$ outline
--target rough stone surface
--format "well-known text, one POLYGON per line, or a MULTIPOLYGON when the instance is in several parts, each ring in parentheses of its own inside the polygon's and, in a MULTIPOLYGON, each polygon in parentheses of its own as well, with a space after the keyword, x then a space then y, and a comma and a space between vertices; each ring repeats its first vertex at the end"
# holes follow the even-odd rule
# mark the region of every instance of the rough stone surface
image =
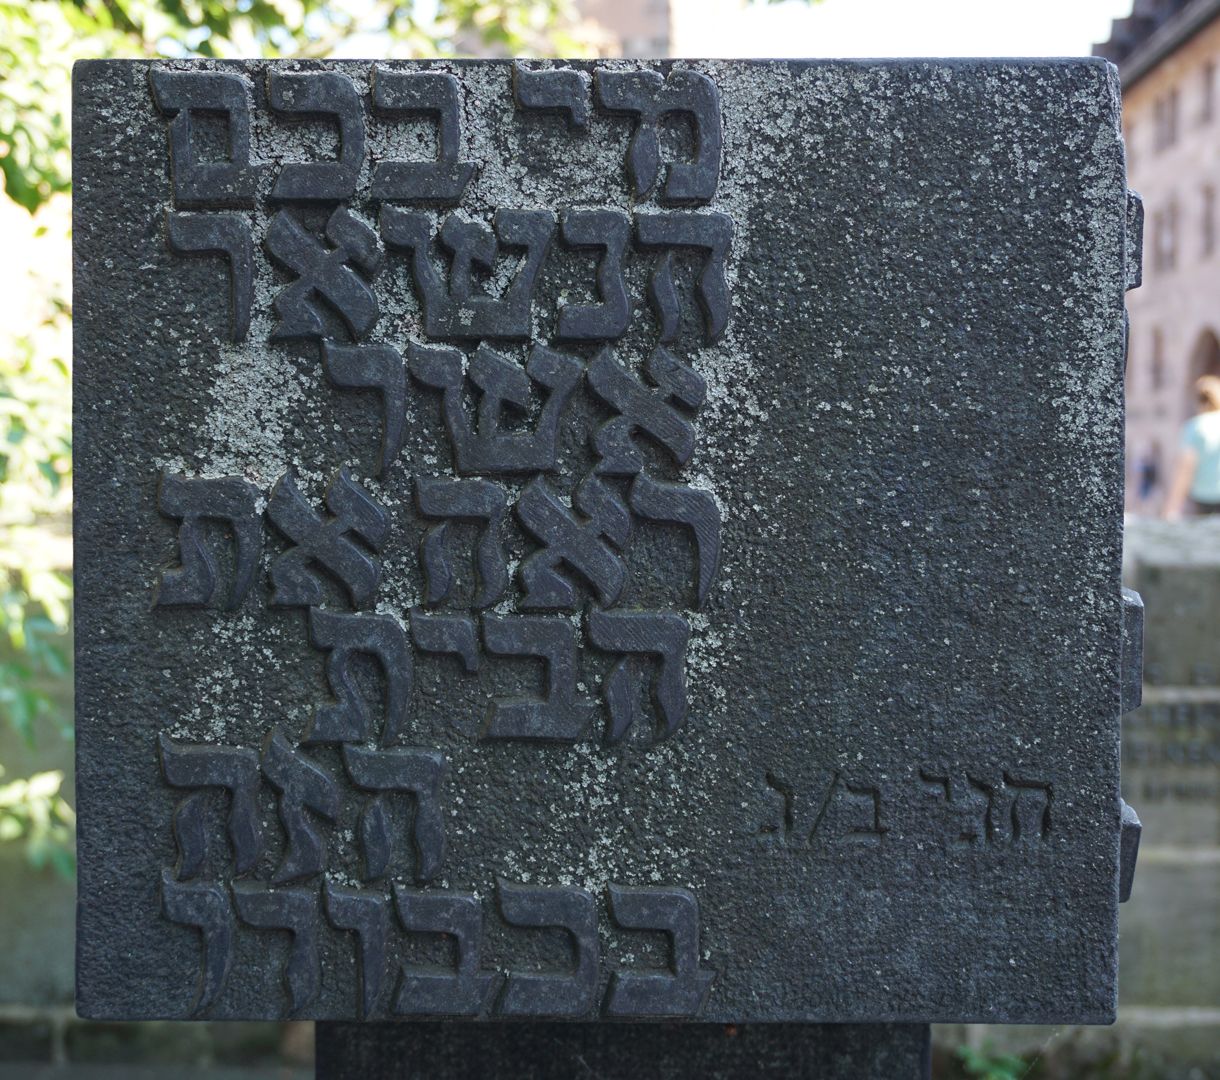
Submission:
POLYGON ((374 1024, 327 1023, 318 1027, 316 1064, 318 1076, 327 1080, 385 1080, 389 1078, 482 1076, 490 1080, 560 1080, 583 1075, 618 1080, 645 1075, 662 1080, 699 1076, 708 1080, 745 1080, 756 1077, 851 1077, 860 1080, 911 1080, 928 1075, 929 1035, 926 1025, 845 1025, 777 1024, 731 1026, 703 1024, 656 1024, 629 1032, 608 1025, 545 1023, 528 1024, 491 1023, 475 1028, 416 1023, 374 1024))
POLYGON ((747 1020, 1105 1022, 1115 1013, 1119 804, 1121 435, 1126 206, 1116 76, 1103 62, 577 64, 542 84, 502 63, 305 65, 92 63, 77 68, 75 107, 79 895, 78 1010, 94 1018, 382 1017, 445 1014, 747 1020), (445 245, 411 260, 443 220, 445 245))

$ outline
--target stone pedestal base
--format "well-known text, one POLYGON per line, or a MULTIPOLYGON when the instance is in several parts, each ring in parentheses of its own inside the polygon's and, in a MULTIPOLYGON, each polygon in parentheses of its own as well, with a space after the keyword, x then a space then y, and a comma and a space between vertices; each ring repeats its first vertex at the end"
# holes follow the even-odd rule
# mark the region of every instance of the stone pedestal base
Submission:
POLYGON ((819 1080, 917 1080, 930 1076, 930 1041, 928 1025, 707 1024, 487 1023, 318 1023, 317 1028, 317 1080, 360 1080, 478 1078, 482 1080, 561 1080, 595 1076, 602 1080, 631 1080, 646 1076, 653 1080, 756 1080, 771 1077, 815 1077, 819 1080))

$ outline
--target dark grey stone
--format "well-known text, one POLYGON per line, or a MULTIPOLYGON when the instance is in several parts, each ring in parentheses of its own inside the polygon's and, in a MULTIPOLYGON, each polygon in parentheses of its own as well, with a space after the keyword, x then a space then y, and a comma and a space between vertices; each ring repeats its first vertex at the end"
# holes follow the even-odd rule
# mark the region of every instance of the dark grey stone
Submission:
POLYGON ((567 1080, 592 1075, 603 1080, 631 1080, 643 1076, 661 1080, 745 1080, 788 1077, 849 1077, 853 1080, 918 1080, 929 1075, 929 1029, 923 1024, 846 1025, 786 1024, 723 1025, 666 1023, 639 1025, 629 1031, 613 1025, 589 1023, 488 1023, 475 1026, 402 1022, 365 1024, 325 1023, 318 1025, 316 1067, 318 1080, 441 1080, 477 1076, 484 1080, 567 1080))
POLYGON ((1142 824, 1134 808, 1124 801, 1121 804, 1121 820, 1119 898, 1120 903, 1127 902, 1130 898, 1133 886, 1142 829, 1142 824))
POLYGON ((795 1021, 1107 1022, 1114 1016, 1120 824, 1118 754, 1125 649, 1120 583, 1124 286, 1134 279, 1115 72, 1101 61, 573 63, 561 78, 516 77, 511 63, 84 63, 75 74, 76 553, 78 590, 79 1012, 96 1018, 387 1018, 429 1015, 795 1021))
POLYGON ((1125 587, 1122 592, 1123 598, 1123 640, 1121 709, 1124 714, 1138 708, 1142 701, 1144 637, 1144 607, 1140 594, 1125 587))

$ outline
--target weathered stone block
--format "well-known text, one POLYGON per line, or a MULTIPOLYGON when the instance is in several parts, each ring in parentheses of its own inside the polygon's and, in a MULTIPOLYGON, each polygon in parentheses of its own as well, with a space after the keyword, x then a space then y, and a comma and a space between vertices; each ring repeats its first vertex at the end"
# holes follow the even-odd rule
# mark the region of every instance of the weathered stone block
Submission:
POLYGON ((1122 777, 1124 798, 1138 809, 1148 835, 1156 845, 1220 850, 1220 690, 1209 688, 1182 688, 1150 687, 1144 706, 1124 718, 1122 777))
POLYGON ((441 64, 95 63, 76 69, 76 387, 80 869, 78 1009, 93 1017, 528 1017, 804 1021, 1111 1019, 1116 985, 1123 298, 1129 243, 1115 72, 1101 62, 441 64))
POLYGON ((331 1080, 353 1080, 394 1075, 457 1077, 477 1075, 488 1080, 564 1080, 582 1074, 607 1077, 649 1076, 658 1080, 676 1080, 696 1076, 704 1080, 727 1080, 770 1076, 851 1077, 855 1080, 888 1080, 925 1075, 930 1052, 928 1028, 922 1025, 885 1024, 869 1025, 766 1024, 732 1025, 652 1023, 629 1033, 604 1025, 574 1023, 491 1023, 474 1028, 409 1022, 388 1024, 331 1023, 319 1025, 317 1070, 331 1080))
POLYGON ((1126 531, 1125 578, 1142 597, 1145 607, 1145 682, 1159 686, 1220 686, 1220 524, 1210 519, 1169 522, 1132 519, 1126 531))
POLYGON ((0 1020, 0 1063, 35 1063, 50 1064, 52 1060, 54 1032, 52 1023, 49 1019, 38 1017, 0 1020))
POLYGON ((159 1064, 166 1065, 198 1066, 211 1063, 211 1038, 207 1026, 164 1022, 143 1023, 87 1022, 69 1022, 64 1037, 66 1054, 69 1061, 76 1063, 139 1065, 159 1064))
POLYGON ((1121 988, 1125 1001, 1142 1006, 1216 1009, 1220 999, 1220 970, 1215 963, 1216 942, 1220 940, 1220 908, 1213 899, 1220 894, 1220 863, 1213 850, 1191 860, 1174 851, 1159 857, 1155 848, 1144 850, 1130 903, 1123 907, 1121 988))

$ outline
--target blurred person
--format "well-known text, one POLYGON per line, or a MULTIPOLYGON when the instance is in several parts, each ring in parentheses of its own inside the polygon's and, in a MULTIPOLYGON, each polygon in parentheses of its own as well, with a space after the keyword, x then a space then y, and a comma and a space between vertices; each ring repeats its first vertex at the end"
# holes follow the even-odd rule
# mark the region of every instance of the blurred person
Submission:
POLYGON ((1199 413, 1184 426, 1180 451, 1164 509, 1164 516, 1168 521, 1180 518, 1189 499, 1198 514, 1220 514, 1220 376, 1206 375, 1196 381, 1199 413))

